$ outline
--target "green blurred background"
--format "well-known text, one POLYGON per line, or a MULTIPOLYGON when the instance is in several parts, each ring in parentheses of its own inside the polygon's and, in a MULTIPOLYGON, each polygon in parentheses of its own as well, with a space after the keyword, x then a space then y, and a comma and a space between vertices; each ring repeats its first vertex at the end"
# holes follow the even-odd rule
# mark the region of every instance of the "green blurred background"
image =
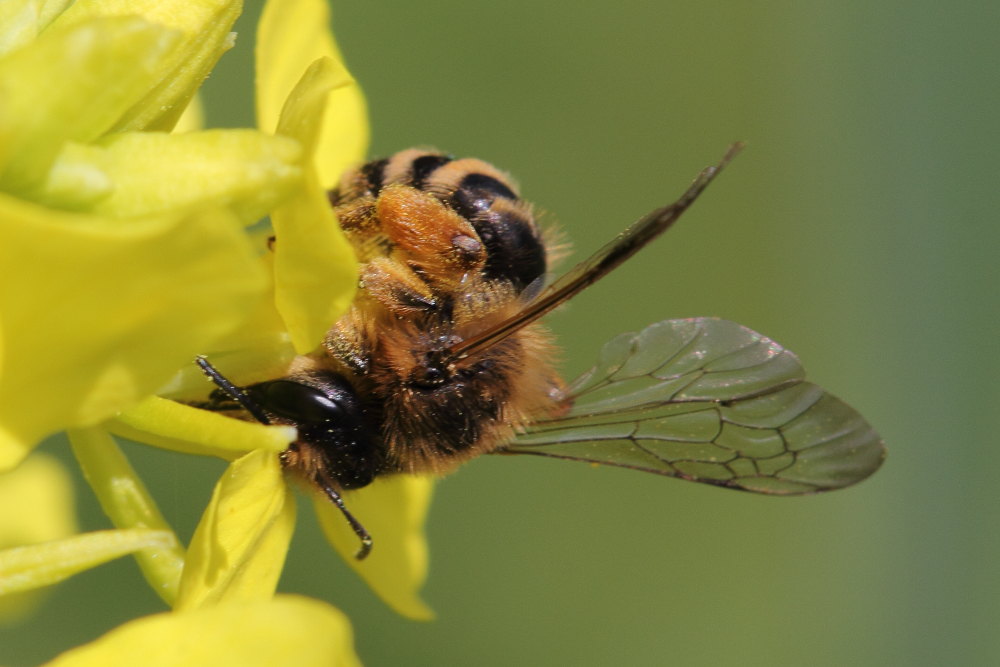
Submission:
MULTIPOLYGON (((335 28, 347 59, 370 100, 374 156, 421 144, 486 159, 517 176, 524 194, 570 237, 579 256, 589 253, 641 214, 672 199, 734 139, 747 140, 748 148, 691 212, 661 242, 548 319, 564 343, 567 375, 586 369, 605 339, 665 318, 712 315, 736 320, 775 338, 799 354, 814 379, 858 408, 883 433, 891 453, 880 473, 854 489, 818 497, 780 499, 757 497, 635 473, 522 457, 479 459, 439 485, 428 527, 433 561, 425 596, 439 616, 431 623, 410 622, 391 613, 333 556, 304 510, 282 587, 331 601, 351 615, 360 656, 370 665, 882 665, 1000 665, 1000 564, 997 413, 1000 364, 998 289, 998 63, 996 3, 883 2, 645 2, 591 3, 336 0, 335 28)), ((96 636, 126 619, 162 609, 128 559, 76 577, 58 589, 31 623, 0 631, 0 662, 29 665, 96 636)), ((183 536, 189 535, 222 465, 133 446, 129 453, 183 536)), ((257 3, 251 3, 236 46, 207 84, 210 125, 252 125, 249 67, 257 3)), ((81 482, 80 508, 89 529, 107 525, 81 482)))

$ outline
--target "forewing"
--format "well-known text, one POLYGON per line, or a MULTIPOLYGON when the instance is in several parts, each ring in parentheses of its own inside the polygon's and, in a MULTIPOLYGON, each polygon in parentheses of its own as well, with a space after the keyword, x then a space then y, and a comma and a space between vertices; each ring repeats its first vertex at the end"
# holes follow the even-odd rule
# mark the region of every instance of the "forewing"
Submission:
POLYGON ((660 321, 638 333, 623 334, 604 345, 597 365, 575 380, 566 391, 566 411, 558 417, 537 421, 503 451, 556 457, 632 468, 704 483, 767 494, 802 494, 842 488, 866 478, 878 468, 886 452, 878 435, 857 411, 817 386, 804 381, 804 370, 795 355, 771 340, 737 323, 711 318, 660 321))

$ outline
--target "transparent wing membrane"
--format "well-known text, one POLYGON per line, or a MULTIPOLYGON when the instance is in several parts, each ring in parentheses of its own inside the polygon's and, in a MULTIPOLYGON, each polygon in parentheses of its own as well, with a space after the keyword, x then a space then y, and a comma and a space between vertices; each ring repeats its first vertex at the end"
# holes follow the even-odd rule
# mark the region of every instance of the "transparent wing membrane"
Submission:
POLYGON ((878 468, 886 452, 878 435, 856 411, 818 386, 804 381, 804 371, 795 355, 769 339, 736 323, 712 318, 661 321, 637 333, 620 335, 604 346, 597 364, 571 384, 566 392, 567 411, 559 417, 536 422, 504 450, 632 468, 698 482, 768 494, 802 494, 841 488, 865 479, 878 468))

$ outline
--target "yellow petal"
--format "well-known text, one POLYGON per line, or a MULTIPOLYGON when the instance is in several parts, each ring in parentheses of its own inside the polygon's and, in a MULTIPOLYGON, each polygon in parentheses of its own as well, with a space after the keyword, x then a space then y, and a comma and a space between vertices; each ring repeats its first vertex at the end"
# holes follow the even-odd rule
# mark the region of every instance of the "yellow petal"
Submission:
POLYGON ((232 26, 242 9, 242 0, 78 0, 54 23, 53 28, 102 16, 110 17, 140 15, 146 20, 179 32, 182 37, 178 49, 156 63, 157 82, 125 113, 121 115, 114 127, 113 131, 144 130, 171 130, 195 93, 223 53, 232 47, 232 26))
POLYGON ((258 423, 244 421, 217 413, 193 407, 152 395, 105 424, 108 429, 118 435, 179 452, 215 456, 229 460, 253 450, 262 449, 276 455, 288 447, 296 437, 295 427, 279 425, 266 426, 258 423))
POLYGON ((173 534, 160 531, 140 530, 108 530, 87 533, 60 540, 34 545, 11 548, 0 552, 0 595, 46 586, 59 582, 79 572, 141 549, 163 548, 171 542, 173 534))
POLYGON ((179 33, 134 17, 97 18, 74 25, 50 28, 35 42, 0 59, 0 99, 4 100, 0 123, 0 188, 9 192, 29 192, 45 174, 55 156, 67 140, 89 141, 111 129, 121 117, 157 80, 157 65, 177 50, 180 40, 179 33), (59 85, 38 85, 58 80, 59 85))
POLYGON ((31 42, 72 0, 49 0, 40 2, 39 0, 3 0, 0 4, 0 55, 31 42))
POLYGON ((58 539, 74 533, 76 529, 72 483, 68 474, 60 462, 48 455, 36 454, 27 459, 18 467, 0 476, 0 548, 30 544, 58 539))
POLYGON ((324 603, 299 596, 281 596, 269 601, 225 605, 179 613, 165 613, 134 620, 110 632, 92 643, 76 648, 47 663, 47 667, 106 667, 140 665, 144 667, 222 667, 230 665, 244 667, 291 665, 298 667, 353 667, 361 665, 354 651, 352 633, 348 619, 338 610, 324 603))
POLYGON ((75 455, 87 480, 101 504, 103 510, 117 529, 143 529, 161 531, 174 537, 168 546, 141 550, 136 553, 136 559, 147 581, 156 593, 169 605, 175 599, 180 576, 184 563, 184 550, 144 485, 110 435, 101 429, 93 428, 69 432, 69 436, 75 455))
MULTIPOLYGON (((38 543, 63 538, 76 532, 72 486, 69 476, 60 462, 47 455, 34 454, 12 471, 0 475, 0 548, 38 543)), ((31 612, 40 600, 36 590, 0 597, 0 623, 10 622, 31 612)))
POLYGON ((70 208, 117 217, 149 215, 199 205, 212 204, 228 206, 248 225, 259 220, 298 185, 301 177, 299 144, 289 138, 266 135, 254 130, 210 130, 180 134, 134 132, 115 134, 93 145, 69 144, 57 158, 47 180, 33 199, 58 208, 70 208), (98 172, 104 180, 95 192, 86 186, 98 172))
POLYGON ((95 425, 157 390, 175 371, 240 323, 254 301, 265 291, 266 280, 240 226, 229 213, 217 210, 116 223, 86 216, 59 214, 0 195, 0 263, 6 279, 0 283, 0 310, 2 314, 4 371, 0 379, 0 470, 12 467, 44 436, 65 428, 95 425))
POLYGON ((296 351, 300 354, 310 353, 322 342, 333 323, 350 307, 357 288, 357 263, 352 249, 343 236, 336 218, 323 193, 317 188, 313 179, 307 177, 307 184, 296 196, 273 212, 272 221, 276 237, 274 264, 275 302, 296 351))
MULTIPOLYGON (((221 338, 211 347, 203 350, 203 355, 228 378, 240 387, 284 376, 297 356, 275 304, 273 280, 269 280, 265 291, 248 314, 243 325, 221 338)), ((158 391, 159 395, 182 401, 203 401, 215 387, 195 363, 184 364, 172 379, 158 391)), ((266 247, 265 237, 271 235, 271 230, 262 226, 247 231, 253 247, 266 247)), ((268 252, 259 257, 267 275, 272 276, 274 253, 268 252)), ((247 452, 252 446, 242 449, 247 452)))
POLYGON ((359 561, 353 557, 358 548, 358 539, 334 505, 318 493, 314 496, 314 505, 327 538, 345 560, 389 606, 402 615, 419 620, 430 620, 434 614, 419 597, 419 592, 425 582, 428 564, 428 551, 424 531, 424 526, 434 481, 426 477, 399 475, 377 480, 371 486, 345 494, 344 499, 347 506, 372 535, 374 548, 366 559, 359 561))
POLYGON ((273 596, 285 560, 295 521, 294 499, 285 482, 278 456, 271 452, 256 450, 233 462, 220 480, 192 540, 175 609, 187 610, 228 601, 264 600, 273 596))
MULTIPOLYGON (((245 386, 286 375, 297 356, 289 340, 282 321, 275 308, 273 291, 257 305, 266 306, 250 313, 244 325, 230 335, 219 340, 213 348, 206 350, 204 355, 226 377, 238 386, 245 386)), ((204 401, 210 392, 216 388, 197 365, 193 363, 181 368, 168 384, 160 388, 159 395, 183 401, 204 401)), ((270 259, 272 255, 265 255, 264 260, 270 259)), ((254 447, 247 447, 242 450, 247 451, 254 447)))
POLYGON ((338 86, 332 89, 323 112, 319 137, 316 144, 315 155, 320 184, 326 188, 334 186, 348 167, 363 160, 368 150, 369 132, 366 106, 362 92, 344 66, 330 30, 329 4, 324 0, 268 0, 258 26, 256 57, 256 84, 258 125, 265 130, 275 129, 285 101, 307 68, 319 58, 331 59, 338 86))
MULTIPOLYGON (((357 280, 357 266, 352 249, 343 234, 325 194, 319 187, 311 172, 306 172, 304 186, 297 195, 272 213, 272 221, 276 237, 274 265, 276 306, 285 323, 295 349, 301 354, 308 353, 318 346, 335 320, 346 311, 353 299, 357 280)), ((278 126, 279 133, 296 138, 305 147, 313 146, 328 93, 337 83, 337 75, 330 60, 323 59, 312 63, 288 98, 278 126)))

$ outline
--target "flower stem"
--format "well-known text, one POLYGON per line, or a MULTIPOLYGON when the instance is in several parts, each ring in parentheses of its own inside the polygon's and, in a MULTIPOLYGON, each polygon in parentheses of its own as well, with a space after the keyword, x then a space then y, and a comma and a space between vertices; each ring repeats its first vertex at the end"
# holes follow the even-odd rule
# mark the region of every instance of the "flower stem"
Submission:
POLYGON ((166 531, 174 537, 169 547, 143 549, 134 555, 147 581, 153 589, 168 605, 172 605, 177 594, 178 586, 185 559, 185 553, 175 534, 160 512, 155 502, 111 435, 101 428, 87 428, 68 432, 72 448, 86 479, 94 491, 104 511, 116 527, 122 529, 143 528, 166 531))

